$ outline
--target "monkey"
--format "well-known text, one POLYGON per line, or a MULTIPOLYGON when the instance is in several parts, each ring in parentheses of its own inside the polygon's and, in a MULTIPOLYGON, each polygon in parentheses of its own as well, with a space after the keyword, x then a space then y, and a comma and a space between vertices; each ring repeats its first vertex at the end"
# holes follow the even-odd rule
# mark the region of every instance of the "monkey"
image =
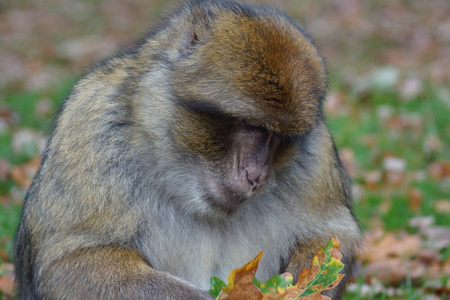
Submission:
MULTIPOLYGON (((255 277, 262 281, 286 271, 297 277, 301 269, 309 266, 313 254, 335 236, 340 239, 346 274, 350 274, 356 246, 360 240, 360 229, 352 211, 350 182, 326 123, 323 108, 327 87, 327 73, 324 60, 305 29, 275 8, 212 0, 193 0, 179 6, 165 18, 133 48, 100 62, 78 81, 55 117, 54 127, 42 157, 41 165, 26 195, 20 223, 16 233, 14 260, 19 299, 213 299, 207 292, 211 275, 225 279, 233 269, 242 266, 262 250, 264 254, 255 277)), ((340 300, 346 284, 341 284, 326 295, 340 300)))

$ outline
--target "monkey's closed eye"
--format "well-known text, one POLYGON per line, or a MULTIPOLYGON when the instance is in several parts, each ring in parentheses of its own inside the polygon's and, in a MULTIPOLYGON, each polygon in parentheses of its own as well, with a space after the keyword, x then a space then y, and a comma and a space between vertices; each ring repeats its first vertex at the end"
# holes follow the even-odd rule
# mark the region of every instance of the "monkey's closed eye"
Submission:
POLYGON ((193 46, 199 42, 199 39, 196 33, 194 32, 191 37, 190 44, 192 46, 193 46))
POLYGON ((269 98, 265 98, 264 101, 272 103, 276 103, 279 104, 281 103, 281 99, 273 97, 269 98))

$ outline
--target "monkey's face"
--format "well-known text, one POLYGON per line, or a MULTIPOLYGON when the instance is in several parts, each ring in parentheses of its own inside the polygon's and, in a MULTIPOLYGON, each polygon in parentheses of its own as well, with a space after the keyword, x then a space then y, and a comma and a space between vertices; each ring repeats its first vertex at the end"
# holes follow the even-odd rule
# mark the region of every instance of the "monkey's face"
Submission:
POLYGON ((178 104, 177 122, 173 127, 173 133, 177 144, 197 155, 204 163, 207 170, 205 186, 213 202, 226 207, 261 194, 271 179, 272 170, 279 165, 279 160, 293 161, 288 152, 281 153, 281 149, 295 148, 292 140, 309 132, 322 120, 321 102, 325 92, 326 84, 324 63, 309 39, 291 22, 280 16, 267 18, 249 14, 223 14, 219 12, 212 12, 213 18, 206 16, 202 21, 209 20, 207 26, 194 26, 188 36, 181 57, 171 65, 171 91, 178 104))
POLYGON ((205 200, 214 206, 231 210, 235 209, 241 203, 264 193, 275 169, 288 159, 294 147, 294 140, 290 137, 285 137, 261 127, 252 125, 232 117, 201 112, 190 109, 180 108, 179 114, 183 116, 172 125, 172 133, 177 145, 188 151, 202 162, 204 179, 203 184, 205 196, 205 200))

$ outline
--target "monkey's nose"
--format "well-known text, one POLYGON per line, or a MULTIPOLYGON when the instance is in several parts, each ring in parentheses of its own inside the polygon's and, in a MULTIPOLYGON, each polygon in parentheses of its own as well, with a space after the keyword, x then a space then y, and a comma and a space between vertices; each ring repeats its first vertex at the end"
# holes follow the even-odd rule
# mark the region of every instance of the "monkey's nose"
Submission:
POLYGON ((249 194, 252 195, 257 192, 257 191, 260 187, 264 186, 267 180, 268 174, 268 169, 267 167, 263 167, 261 168, 247 168, 246 171, 246 178, 249 185, 249 194))

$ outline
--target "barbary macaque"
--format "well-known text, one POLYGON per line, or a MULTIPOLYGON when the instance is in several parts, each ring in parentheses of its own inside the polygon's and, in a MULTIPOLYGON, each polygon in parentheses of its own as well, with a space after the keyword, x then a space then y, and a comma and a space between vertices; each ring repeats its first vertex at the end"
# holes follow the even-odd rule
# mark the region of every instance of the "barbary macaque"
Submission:
MULTIPOLYGON (((16 277, 20 299, 212 299, 207 292, 211 275, 226 279, 229 273, 264 251, 256 277, 262 281, 287 270, 297 276, 301 269, 309 266, 312 255, 335 235, 339 238, 348 279, 360 232, 351 208, 350 183, 324 119, 323 108, 327 82, 324 62, 313 43, 303 29, 277 9, 210 0, 190 2, 181 6, 169 16, 134 49, 102 62, 77 83, 56 118, 54 129, 42 158, 42 164, 26 196, 15 248, 16 277)), ((340 299, 345 283, 327 294, 334 299, 340 299)))

